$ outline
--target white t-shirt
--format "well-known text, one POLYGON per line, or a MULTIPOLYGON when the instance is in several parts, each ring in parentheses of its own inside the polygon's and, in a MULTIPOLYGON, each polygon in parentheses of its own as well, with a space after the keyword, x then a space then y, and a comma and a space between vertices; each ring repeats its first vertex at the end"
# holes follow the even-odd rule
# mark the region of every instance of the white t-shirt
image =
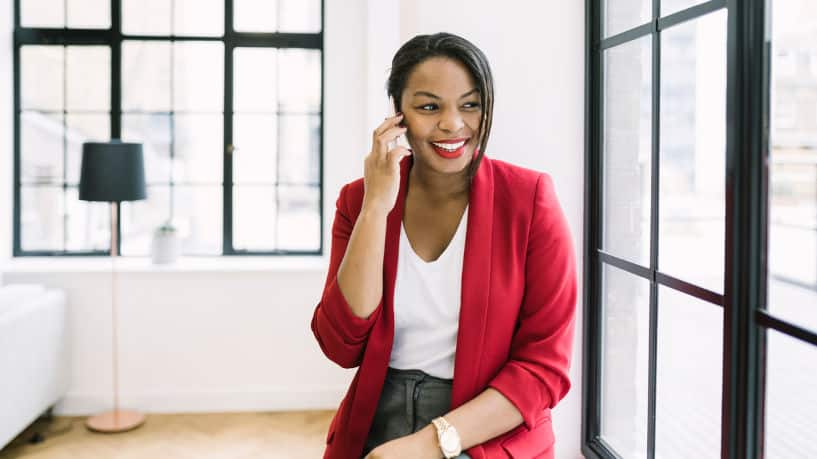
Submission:
POLYGON ((443 253, 435 261, 427 262, 420 258, 411 246, 401 223, 400 241, 394 298, 395 333, 389 366, 398 369, 418 369, 438 378, 453 379, 454 364, 461 298, 462 269, 466 235, 468 207, 466 207, 456 232, 443 253))

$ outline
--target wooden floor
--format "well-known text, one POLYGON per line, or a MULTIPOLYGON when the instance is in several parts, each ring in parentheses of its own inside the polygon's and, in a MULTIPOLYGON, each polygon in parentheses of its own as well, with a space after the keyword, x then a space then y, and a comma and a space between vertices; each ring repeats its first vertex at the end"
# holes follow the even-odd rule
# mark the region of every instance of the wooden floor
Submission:
POLYGON ((50 421, 38 420, 0 452, 0 459, 24 458, 29 459, 93 459, 97 458, 126 459, 181 458, 280 459, 312 459, 322 457, 326 434, 334 411, 310 411, 304 412, 246 413, 188 414, 149 414, 145 424, 133 431, 115 434, 91 433, 84 425, 85 417, 55 417, 50 421), (45 441, 37 444, 27 442, 36 431, 45 432, 45 441))

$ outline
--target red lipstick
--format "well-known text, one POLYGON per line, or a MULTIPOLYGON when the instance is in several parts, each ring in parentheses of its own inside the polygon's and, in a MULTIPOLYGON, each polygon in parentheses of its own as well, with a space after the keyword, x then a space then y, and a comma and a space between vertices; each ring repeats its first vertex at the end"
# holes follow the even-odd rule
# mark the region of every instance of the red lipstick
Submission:
POLYGON ((438 155, 447 159, 455 159, 462 155, 469 139, 467 138, 460 138, 456 139, 444 139, 431 142, 433 149, 438 155), (461 144, 463 144, 454 150, 437 146, 440 145, 450 145, 461 144))

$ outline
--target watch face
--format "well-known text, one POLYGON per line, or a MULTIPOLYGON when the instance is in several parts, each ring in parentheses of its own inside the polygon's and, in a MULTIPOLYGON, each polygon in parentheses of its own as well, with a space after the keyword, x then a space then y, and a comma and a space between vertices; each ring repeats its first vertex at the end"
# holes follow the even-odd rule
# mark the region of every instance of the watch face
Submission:
POLYGON ((446 430, 442 435, 440 441, 441 445, 445 450, 450 451, 456 450, 459 442, 459 440, 454 432, 450 430, 446 430))

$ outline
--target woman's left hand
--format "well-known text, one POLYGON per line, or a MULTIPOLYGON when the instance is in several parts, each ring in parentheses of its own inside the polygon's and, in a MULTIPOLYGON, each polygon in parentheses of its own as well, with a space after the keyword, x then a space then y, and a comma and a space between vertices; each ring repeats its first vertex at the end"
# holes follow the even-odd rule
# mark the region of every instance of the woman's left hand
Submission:
POLYGON ((441 451, 436 443, 436 434, 433 429, 427 427, 413 434, 395 439, 380 445, 371 451, 364 459, 439 459, 443 457, 441 451))

